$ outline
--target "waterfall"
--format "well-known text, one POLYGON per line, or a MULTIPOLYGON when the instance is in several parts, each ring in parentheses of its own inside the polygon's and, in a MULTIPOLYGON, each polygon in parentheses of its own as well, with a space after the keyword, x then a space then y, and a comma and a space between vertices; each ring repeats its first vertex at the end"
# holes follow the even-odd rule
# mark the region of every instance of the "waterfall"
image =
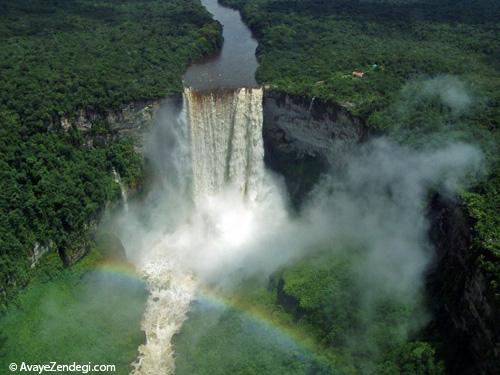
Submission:
POLYGON ((132 364, 133 368, 132 375, 139 375, 174 374, 175 368, 174 348, 171 343, 172 338, 180 329, 185 319, 194 292, 195 284, 191 276, 179 274, 176 269, 174 262, 170 262, 164 257, 159 257, 142 267, 142 271, 148 284, 149 294, 142 322, 142 328, 146 336, 146 343, 138 348, 139 354, 138 359, 132 364))
POLYGON ((234 185, 242 195, 252 200, 256 198, 263 176, 263 158, 264 152, 262 136, 262 88, 242 88, 234 90, 223 89, 202 93, 186 88, 184 94, 186 99, 189 123, 193 180, 193 193, 195 200, 208 194, 219 193, 225 186, 234 185))
MULTIPOLYGON (((221 251, 231 251, 247 238, 250 216, 247 212, 252 210, 263 190, 264 173, 262 129, 262 88, 223 89, 201 92, 186 88, 184 92, 184 109, 185 121, 178 121, 178 125, 188 127, 179 133, 187 134, 190 159, 177 155, 169 155, 170 159, 191 163, 190 168, 180 167, 180 170, 191 170, 191 176, 184 176, 190 185, 191 196, 185 198, 194 202, 193 211, 188 221, 179 223, 173 231, 151 240, 146 247, 147 257, 139 267, 148 283, 149 296, 142 324, 146 337, 146 343, 140 346, 138 359, 133 365, 132 375, 174 374, 175 370, 175 354, 171 342, 172 338, 180 329, 187 315, 190 303, 195 293, 197 281, 186 262, 194 252, 201 258, 218 259, 221 251), (213 198, 216 203, 209 205, 205 203, 213 198)), ((167 196, 172 189, 164 188, 167 196)), ((179 147, 178 153, 182 153, 183 147, 179 147)))
POLYGON ((316 97, 313 96, 310 103, 308 110, 308 112, 310 115, 314 104, 314 102, 316 98, 316 97))
POLYGON ((119 175, 115 169, 114 167, 112 170, 114 181, 119 185, 121 194, 121 198, 125 211, 128 211, 128 199, 126 190, 123 184, 119 175))

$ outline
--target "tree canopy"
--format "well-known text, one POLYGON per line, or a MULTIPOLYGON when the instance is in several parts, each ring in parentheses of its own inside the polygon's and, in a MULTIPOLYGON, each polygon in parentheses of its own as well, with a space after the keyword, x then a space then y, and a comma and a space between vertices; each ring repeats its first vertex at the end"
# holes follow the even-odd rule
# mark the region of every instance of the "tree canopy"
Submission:
POLYGON ((13 0, 0 3, 0 271, 0 306, 16 287, 25 285, 30 277, 30 259, 35 242, 47 246, 51 242, 57 250, 82 246, 91 222, 108 201, 118 197, 118 191, 110 172, 114 167, 129 184, 141 176, 141 160, 133 151, 132 141, 123 139, 107 144, 95 142, 93 147, 89 147, 78 130, 73 128, 66 131, 54 127, 63 115, 71 119, 83 108, 98 112, 119 108, 123 103, 181 93, 182 75, 190 61, 217 48, 221 42, 220 25, 212 20, 207 11, 195 0, 146 1, 124 0, 13 0))

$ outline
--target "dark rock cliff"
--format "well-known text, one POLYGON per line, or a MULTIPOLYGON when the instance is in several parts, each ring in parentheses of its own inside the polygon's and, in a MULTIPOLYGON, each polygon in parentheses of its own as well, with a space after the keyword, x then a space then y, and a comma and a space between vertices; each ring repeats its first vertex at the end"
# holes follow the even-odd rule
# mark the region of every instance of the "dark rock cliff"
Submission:
POLYGON ((490 293, 485 279, 478 265, 478 251, 472 247, 472 221, 468 216, 465 209, 458 202, 436 195, 431 202, 429 213, 429 219, 431 223, 430 237, 435 247, 436 261, 429 273, 428 284, 430 303, 435 319, 434 326, 442 342, 442 353, 451 374, 500 374, 499 321, 498 311, 494 303, 494 296, 490 293))
POLYGON ((323 173, 331 169, 340 168, 345 160, 344 156, 366 137, 367 132, 364 126, 344 108, 333 103, 326 103, 320 100, 285 94, 267 90, 264 97, 263 112, 264 118, 263 133, 265 153, 265 163, 268 168, 284 176, 286 186, 294 205, 298 206, 323 173))
MULTIPOLYGON (((427 286, 431 309, 435 318, 429 329, 442 341, 441 353, 451 374, 500 374, 499 322, 498 307, 494 305, 494 299, 478 264, 478 251, 472 249, 473 223, 459 202, 437 195, 431 200, 428 216, 430 223, 429 236, 435 247, 435 260, 428 272, 427 286)), ((264 106, 264 130, 265 162, 267 167, 283 176, 294 204, 297 208, 323 173, 343 167, 344 156, 360 143, 370 137, 370 132, 343 108, 334 104, 270 91, 265 93, 264 106)), ((297 301, 284 292, 284 280, 280 279, 278 283, 279 304, 298 318, 301 314, 297 301)))

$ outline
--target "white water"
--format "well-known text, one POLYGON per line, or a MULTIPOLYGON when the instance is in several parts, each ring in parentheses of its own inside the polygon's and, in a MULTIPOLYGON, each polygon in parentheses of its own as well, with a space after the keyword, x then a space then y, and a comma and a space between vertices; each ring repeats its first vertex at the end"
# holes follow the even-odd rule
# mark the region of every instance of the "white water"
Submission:
MULTIPOLYGON (((191 176, 184 176, 191 184, 191 197, 184 197, 194 201, 193 212, 172 231, 147 238, 142 247, 146 249, 139 263, 139 267, 148 283, 150 292, 142 324, 147 342, 139 347, 139 355, 131 374, 143 375, 173 374, 175 370, 175 358, 171 340, 183 324, 196 288, 197 281, 193 275, 199 275, 201 269, 209 273, 220 266, 219 262, 237 256, 238 249, 250 239, 254 223, 260 220, 259 215, 265 215, 258 207, 265 198, 262 127, 262 89, 240 89, 199 93, 185 88, 184 103, 188 121, 180 121, 188 130, 191 170, 191 176)), ((170 155, 176 160, 188 161, 183 155, 170 155)), ((179 153, 183 153, 183 147, 179 147, 179 153)))
POLYGON ((134 369, 131 374, 174 374, 175 368, 174 349, 171 344, 172 336, 177 333, 185 319, 195 288, 195 283, 189 274, 183 275, 176 272, 175 265, 163 256, 143 265, 142 270, 149 287, 149 295, 142 323, 142 328, 146 336, 146 343, 138 348, 139 357, 133 365, 134 369))
POLYGON ((119 185, 120 189, 122 202, 124 207, 125 211, 128 211, 128 198, 126 190, 124 185, 119 175, 114 168, 112 170, 114 181, 119 185))
POLYGON ((262 182, 264 169, 263 158, 264 153, 262 135, 262 89, 248 89, 243 88, 235 90, 223 90, 200 94, 185 88, 185 96, 187 105, 190 133, 191 155, 193 175, 193 193, 196 200, 222 191, 224 187, 231 185, 237 188, 243 196, 255 201, 259 186, 262 182))
MULTIPOLYGON (((263 166, 261 90, 244 89, 199 93, 185 89, 183 120, 164 124, 165 132, 152 137, 164 148, 154 148, 150 155, 159 174, 163 177, 155 188, 152 201, 144 203, 138 213, 132 204, 120 235, 130 259, 134 259, 148 282, 150 293, 142 323, 147 340, 139 349, 139 356, 132 374, 150 375, 171 374, 175 373, 175 352, 171 340, 185 321, 190 304, 198 288, 238 281, 248 276, 267 275, 306 254, 307 250, 335 244, 336 249, 359 247, 367 252, 352 271, 363 288, 360 301, 366 311, 374 312, 379 300, 372 291, 382 296, 403 296, 404 301, 417 301, 420 297, 421 278, 428 263, 427 225, 423 209, 429 187, 444 184, 448 191, 454 191, 465 174, 479 169, 482 155, 473 148, 458 144, 440 150, 423 153, 395 145, 386 140, 379 139, 359 149, 338 179, 324 180, 300 218, 290 219, 263 166)), ((396 327, 405 336, 413 322, 396 327)))

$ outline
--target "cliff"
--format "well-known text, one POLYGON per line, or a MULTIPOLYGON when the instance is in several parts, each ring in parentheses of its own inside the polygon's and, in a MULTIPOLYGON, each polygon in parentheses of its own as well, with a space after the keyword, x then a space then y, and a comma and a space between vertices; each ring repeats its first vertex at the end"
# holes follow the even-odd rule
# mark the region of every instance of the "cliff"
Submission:
MULTIPOLYGON (((72 128, 77 130, 84 136, 86 147, 91 148, 99 143, 106 145, 121 138, 127 138, 132 140, 137 153, 142 154, 143 147, 153 125, 154 127, 155 118, 162 105, 173 103, 179 106, 182 101, 179 95, 155 100, 147 100, 132 102, 117 109, 111 109, 100 111, 90 108, 83 109, 74 114, 54 117, 49 128, 50 131, 68 131, 72 128)), ((57 251, 62 261, 66 265, 73 264, 83 257, 90 250, 91 239, 94 235, 103 211, 102 207, 93 216, 81 233, 75 234, 74 239, 63 246, 52 241, 45 243, 36 242, 33 246, 31 260, 31 268, 35 267, 43 255, 49 251, 57 251)))
POLYGON ((316 99, 311 99, 301 96, 291 95, 273 91, 265 91, 263 108, 264 118, 263 132, 266 166, 272 170, 284 176, 286 185, 293 203, 297 207, 318 180, 322 174, 331 169, 341 168, 345 160, 345 156, 355 147, 367 137, 367 130, 356 117, 352 116, 346 109, 334 103, 329 103, 316 99))
POLYGON ((71 128, 76 128, 83 134, 87 142, 87 146, 91 147, 96 142, 107 142, 124 137, 132 139, 137 151, 141 152, 146 137, 154 122, 155 115, 163 104, 170 103, 180 104, 181 100, 179 96, 172 96, 159 99, 135 101, 122 106, 117 109, 109 109, 101 111, 90 108, 82 109, 75 114, 58 117, 54 117, 52 123, 50 130, 55 131, 61 130, 67 131, 71 128))
POLYGON ((438 334, 443 343, 442 350, 449 372, 453 374, 493 374, 500 373, 500 356, 499 337, 500 319, 498 315, 498 306, 495 306, 494 297, 488 287, 487 282, 478 264, 479 252, 473 245, 473 222, 468 216, 464 207, 458 202, 436 195, 431 202, 429 213, 431 225, 429 235, 434 245, 436 258, 433 269, 429 272, 428 285, 431 308, 435 318, 434 324, 438 334))
MULTIPOLYGON (((440 350, 451 374, 491 374, 499 372, 499 323, 498 310, 478 263, 479 252, 472 246, 473 232, 473 223, 460 203, 435 195, 431 201, 428 216, 430 224, 429 236, 435 246, 435 259, 428 275, 429 304, 434 317, 431 327, 438 335, 442 343, 440 350)), ((334 103, 266 90, 263 99, 263 122, 264 160, 267 167, 283 176, 294 205, 298 208, 323 173, 342 168, 346 155, 371 136, 367 128, 344 108, 334 103)), ((141 151, 145 136, 153 123, 155 114, 160 107, 162 100, 132 103, 117 110, 99 112, 91 110, 80 111, 76 116, 56 119, 54 128, 68 129, 74 126, 85 135, 89 146, 98 141, 106 142, 121 137, 129 137, 135 140, 137 151, 141 151)), ((279 302, 298 317, 302 314, 295 300, 284 292, 284 281, 280 279, 278 289, 279 302)), ((65 251, 60 255, 71 263, 86 253, 85 241, 81 240, 83 245, 65 251)), ((40 244, 35 244, 33 259, 35 264, 46 249, 40 244)), ((166 100, 180 102, 180 98, 174 97, 166 100)), ((52 248, 52 243, 45 246, 52 248)))
MULTIPOLYGON (((427 287, 430 308, 435 318, 429 327, 442 343, 440 350, 450 374, 492 374, 500 372, 499 321, 498 308, 495 304, 495 298, 479 265, 480 249, 473 249, 473 223, 466 210, 459 202, 436 195, 430 202, 428 218, 430 224, 429 235, 435 249, 435 259, 427 277, 427 287)), ((329 170, 341 168, 346 154, 372 135, 359 120, 349 114, 347 110, 335 104, 307 98, 268 91, 264 99, 264 141, 266 166, 279 174, 283 175, 294 205, 298 207, 321 175, 329 170)), ((302 314, 296 300, 284 292, 284 279, 278 281, 278 302, 297 317, 302 314)))

